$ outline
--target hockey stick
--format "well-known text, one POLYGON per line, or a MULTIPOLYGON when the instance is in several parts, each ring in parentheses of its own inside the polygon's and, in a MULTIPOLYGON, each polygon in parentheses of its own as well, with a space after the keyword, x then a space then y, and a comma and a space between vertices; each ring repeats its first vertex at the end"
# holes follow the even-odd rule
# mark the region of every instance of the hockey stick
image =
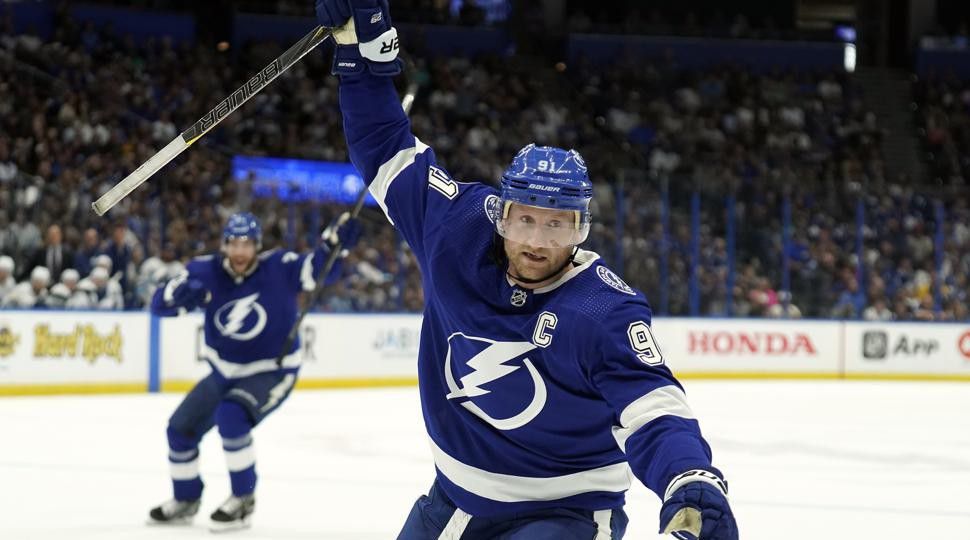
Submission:
POLYGON ((97 216, 102 216, 125 197, 185 150, 280 75, 327 38, 331 36, 331 30, 322 26, 318 26, 265 67, 191 126, 113 187, 91 205, 97 216))
MULTIPOLYGON (((302 308, 295 322, 289 332, 280 353, 276 360, 277 366, 282 367, 283 359, 289 354, 289 350, 297 337, 303 320, 309 311, 316 303, 324 287, 324 282, 338 259, 343 248, 338 236, 338 242, 332 249, 330 254, 324 265, 315 277, 315 287, 302 308)), ((409 113, 419 87, 413 77, 409 77, 408 83, 401 104, 405 114, 409 113)), ((350 213, 351 219, 356 218, 361 211, 369 191, 365 185, 358 194, 354 205, 350 213)), ((409 69, 410 64, 406 63, 409 69)), ((414 71, 410 69, 406 71, 414 71)))

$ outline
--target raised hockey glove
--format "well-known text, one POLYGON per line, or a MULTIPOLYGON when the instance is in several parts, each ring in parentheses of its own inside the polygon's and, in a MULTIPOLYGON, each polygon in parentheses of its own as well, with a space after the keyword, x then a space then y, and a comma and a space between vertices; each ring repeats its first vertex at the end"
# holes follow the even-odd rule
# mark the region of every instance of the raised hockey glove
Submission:
POLYGON ((332 72, 336 75, 355 75, 368 71, 372 74, 382 76, 393 76, 401 73, 401 61, 397 58, 399 50, 399 41, 396 29, 392 25, 387 0, 316 0, 317 19, 320 25, 333 29, 333 38, 336 43, 332 72))
POLYGON ((206 302, 208 293, 201 281, 194 279, 189 279, 177 286, 172 293, 172 303, 171 307, 180 307, 190 311, 200 306, 206 302))
POLYGON ((339 245, 341 251, 339 256, 342 258, 346 257, 350 250, 354 248, 359 240, 361 233, 361 227, 360 223, 356 218, 352 218, 349 212, 344 212, 329 225, 323 232, 321 236, 321 243, 330 253, 339 245))
POLYGON ((668 484, 660 514, 660 534, 670 534, 681 540, 738 540, 738 530, 736 522, 727 500, 727 484, 717 475, 707 470, 692 470, 677 476, 668 484))

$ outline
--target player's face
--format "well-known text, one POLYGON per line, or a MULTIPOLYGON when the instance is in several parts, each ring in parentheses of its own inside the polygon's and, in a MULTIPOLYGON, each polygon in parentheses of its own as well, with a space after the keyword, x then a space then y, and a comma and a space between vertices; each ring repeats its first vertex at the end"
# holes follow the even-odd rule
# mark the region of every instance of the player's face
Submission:
POLYGON ((520 237, 521 241, 504 238, 504 245, 510 268, 511 274, 529 279, 540 279, 550 276, 541 283, 529 284, 531 288, 541 287, 557 279, 561 273, 551 276, 550 274, 563 266, 573 250, 573 246, 557 247, 542 247, 542 244, 548 244, 543 231, 571 226, 575 219, 574 212, 539 208, 517 204, 513 204, 509 210, 507 219, 512 227, 521 227, 521 231, 534 231, 534 239, 526 235, 520 237))
POLYGON ((233 271, 238 274, 243 274, 250 266, 254 260, 256 255, 256 247, 253 241, 245 237, 230 238, 224 247, 225 255, 229 260, 233 271))

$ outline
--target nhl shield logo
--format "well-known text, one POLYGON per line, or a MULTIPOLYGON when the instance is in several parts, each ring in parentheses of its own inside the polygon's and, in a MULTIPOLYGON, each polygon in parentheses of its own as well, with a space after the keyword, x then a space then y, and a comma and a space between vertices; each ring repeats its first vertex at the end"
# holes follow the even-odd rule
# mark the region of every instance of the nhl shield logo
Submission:
POLYGON ((517 307, 522 307, 526 302, 527 298, 527 294, 524 290, 518 289, 514 289, 510 299, 511 304, 517 307))

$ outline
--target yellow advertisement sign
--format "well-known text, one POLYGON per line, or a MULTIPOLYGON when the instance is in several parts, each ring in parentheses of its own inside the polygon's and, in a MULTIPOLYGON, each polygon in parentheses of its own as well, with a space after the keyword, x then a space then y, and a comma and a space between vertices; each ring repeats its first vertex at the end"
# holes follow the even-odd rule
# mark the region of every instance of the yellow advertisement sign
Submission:
POLYGON ((15 334, 9 327, 5 326, 0 326, 0 358, 5 358, 10 356, 15 353, 21 337, 17 334, 15 334))
POLYGON ((92 365, 100 356, 115 360, 119 364, 123 361, 122 354, 123 342, 120 325, 115 324, 110 332, 106 334, 100 334, 93 324, 76 324, 73 331, 65 333, 52 332, 49 324, 39 324, 34 327, 34 344, 33 357, 38 358, 82 358, 92 365))

